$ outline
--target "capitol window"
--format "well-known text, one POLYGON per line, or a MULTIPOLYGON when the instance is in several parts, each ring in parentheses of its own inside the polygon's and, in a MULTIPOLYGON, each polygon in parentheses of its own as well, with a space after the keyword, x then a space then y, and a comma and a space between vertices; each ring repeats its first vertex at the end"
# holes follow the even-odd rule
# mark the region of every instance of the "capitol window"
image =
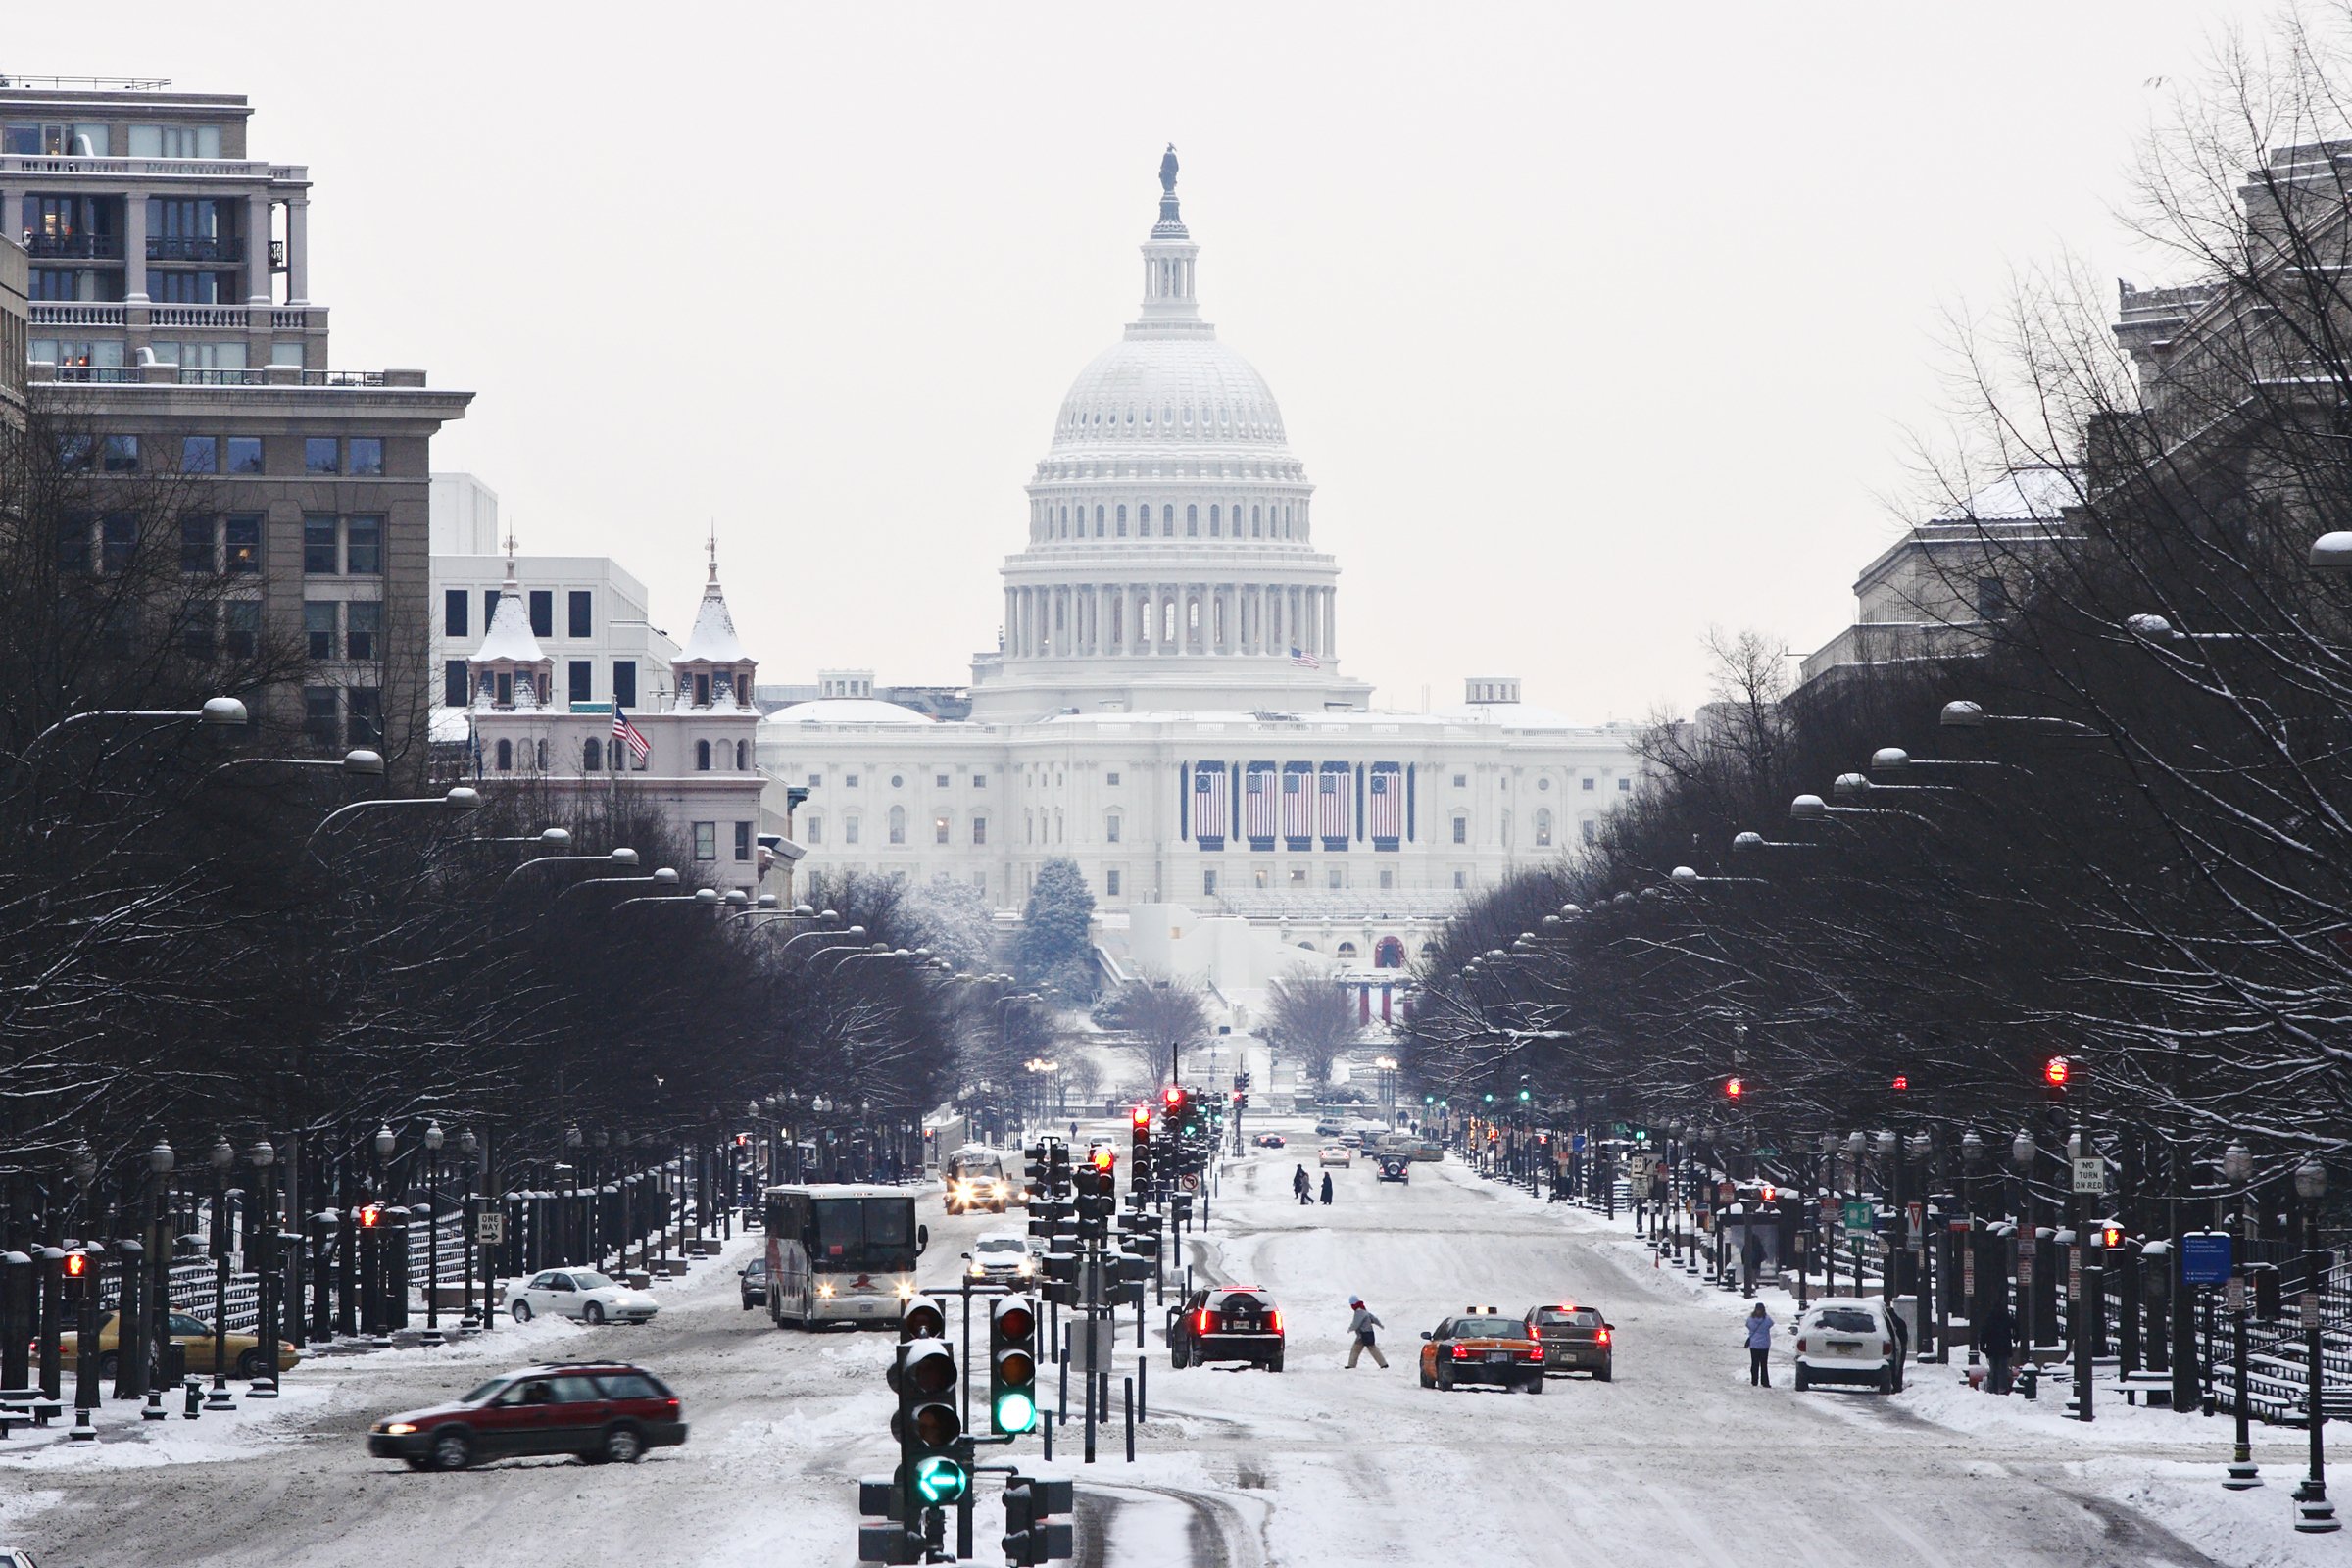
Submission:
POLYGON ((904 775, 893 775, 890 780, 890 787, 894 789, 899 789, 904 787, 904 775))
POLYGON ((1122 504, 1117 510, 1116 520, 1116 536, 1123 537, 1127 536, 1127 508, 1122 504))
POLYGON ((1099 503, 1095 510, 1096 536, 1101 537, 1104 529, 1105 508, 1099 503))
POLYGON ((711 749, 709 740, 701 740, 696 743, 696 765, 698 771, 710 771, 711 766, 711 749))
POLYGON ((1451 818, 1451 842, 1457 845, 1466 844, 1468 822, 1466 813, 1456 811, 1451 818))
POLYGON ((1212 504, 1209 510, 1210 525, 1210 533, 1212 537, 1219 536, 1221 523, 1221 509, 1217 504, 1212 504))
POLYGON ((986 846, 988 822, 984 816, 974 816, 971 826, 971 843, 975 846, 986 846))
POLYGON ((939 845, 948 845, 951 840, 951 821, 949 816, 943 813, 934 817, 935 843, 939 845))
POLYGON ((1106 773, 1105 782, 1108 787, 1116 787, 1120 785, 1121 776, 1119 772, 1114 770, 1106 773))
POLYGON ((1117 868, 1107 868, 1104 874, 1106 896, 1115 898, 1121 896, 1122 886, 1122 877, 1121 870, 1117 868))
POLYGON ((1587 845, 1592 845, 1596 842, 1597 832, 1597 823, 1592 819, 1586 819, 1580 823, 1582 842, 1587 845))
POLYGON ((855 771, 845 774, 845 786, 853 789, 858 787, 860 775, 855 771))
MULTIPOLYGON (((1457 789, 1466 787, 1466 774, 1457 773, 1452 776, 1452 786, 1457 789)), ((856 782, 853 777, 852 783, 856 782)))
POLYGON ((1587 776, 1580 781, 1584 792, 1593 792, 1596 788, 1596 782, 1592 777, 1587 776))
POLYGON ((1551 786, 1551 781, 1547 776, 1539 778, 1537 786, 1540 791, 1548 791, 1551 786))
POLYGON ((857 814, 851 814, 844 819, 844 844, 855 845, 860 843, 861 820, 857 814))
POLYGON ((807 776, 807 784, 809 789, 822 788, 823 778, 822 773, 811 773, 807 776))
POLYGON ((1214 897, 1217 891, 1217 872, 1210 868, 1204 868, 1202 874, 1202 896, 1214 897))
POLYGON ((974 788, 986 788, 988 776, 985 770, 974 770, 971 781, 974 788))
POLYGON ((887 821, 888 842, 893 845, 904 845, 906 841, 906 814, 903 807, 894 806, 890 809, 887 821))
POLYGON ((1188 505, 1186 511, 1187 536, 1194 537, 1199 537, 1199 510, 1197 505, 1188 505))
POLYGON ((943 772, 935 775, 935 787, 942 789, 948 788, 950 784, 950 776, 943 772))
POLYGON ((801 826, 807 844, 815 845, 823 843, 823 820, 821 815, 809 815, 801 826))
POLYGON ((1552 816, 1548 809, 1542 809, 1537 812, 1535 830, 1535 842, 1538 847, 1550 847, 1553 841, 1552 816))
POLYGON ((1120 843, 1122 825, 1120 812, 1114 811, 1107 813, 1105 820, 1105 841, 1109 843, 1120 843))
POLYGON ((1630 793, 1632 788, 1632 781, 1630 777, 1620 777, 1617 781, 1617 788, 1620 793, 1630 793))

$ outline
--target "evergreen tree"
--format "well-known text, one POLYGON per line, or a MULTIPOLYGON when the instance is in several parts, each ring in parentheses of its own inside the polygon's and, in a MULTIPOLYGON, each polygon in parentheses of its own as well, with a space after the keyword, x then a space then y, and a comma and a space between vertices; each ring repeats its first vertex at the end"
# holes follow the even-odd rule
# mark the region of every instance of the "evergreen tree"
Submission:
POLYGON ((1076 863, 1067 858, 1054 858, 1042 865, 1023 911, 1023 926, 1016 949, 1018 971, 1025 984, 1056 986, 1065 1004, 1083 1003, 1096 993, 1096 972, 1090 933, 1096 901, 1076 863))

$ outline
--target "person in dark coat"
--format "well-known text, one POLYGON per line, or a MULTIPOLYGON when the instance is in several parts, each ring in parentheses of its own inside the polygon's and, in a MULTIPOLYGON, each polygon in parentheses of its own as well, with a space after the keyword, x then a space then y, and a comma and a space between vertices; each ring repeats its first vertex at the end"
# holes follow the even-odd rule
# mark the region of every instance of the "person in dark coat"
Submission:
POLYGON ((1745 1236, 1741 1247, 1742 1296, 1752 1297, 1765 1256, 1765 1248, 1758 1230, 1751 1225, 1745 1228, 1745 1236))
POLYGON ((2006 1300, 1996 1296, 1975 1325, 1975 1342, 1991 1368, 1986 1382, 1989 1393, 2005 1396, 2011 1392, 2012 1378, 2011 1364, 2015 1348, 2015 1327, 2006 1300))
POLYGON ((1322 1204, 1329 1205, 1334 1201, 1334 1191, 1333 1180, 1328 1171, 1325 1171, 1322 1178, 1320 1193, 1320 1200, 1322 1204))
POLYGON ((1311 1180, 1301 1162, 1296 1168, 1293 1184, 1295 1194, 1298 1202, 1302 1205, 1310 1204, 1311 1180))

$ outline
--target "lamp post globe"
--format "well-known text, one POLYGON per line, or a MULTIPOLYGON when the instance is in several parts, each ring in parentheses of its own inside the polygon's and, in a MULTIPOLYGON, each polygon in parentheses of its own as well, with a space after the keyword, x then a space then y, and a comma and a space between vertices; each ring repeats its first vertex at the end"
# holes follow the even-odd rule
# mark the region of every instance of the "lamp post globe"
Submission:
POLYGON ((222 1133, 209 1151, 209 1159, 216 1172, 224 1173, 235 1163, 236 1152, 232 1145, 222 1133))
POLYGON ((389 1159, 395 1151, 397 1143, 396 1134, 386 1125, 381 1125, 375 1134, 373 1140, 373 1148, 379 1159, 389 1159))
POLYGON ((87 1189, 94 1179, 97 1171, 97 1162, 86 1142, 82 1141, 75 1145, 69 1166, 70 1173, 77 1186, 87 1189))
POLYGON ((429 1151, 437 1152, 445 1146, 445 1134, 437 1121, 429 1121, 423 1136, 424 1147, 429 1151))
POLYGON ((470 1162, 479 1149, 479 1141, 471 1128, 462 1129, 459 1137, 458 1146, 461 1155, 470 1162))
POLYGON ((2036 1151, 2034 1142, 2029 1131, 2022 1129, 2013 1138, 2010 1148, 2011 1163, 2022 1172, 2030 1172, 2034 1162, 2036 1151))
POLYGON ((259 1140, 250 1149, 247 1153, 248 1160, 259 1169, 268 1170, 275 1161, 275 1152, 272 1145, 267 1140, 259 1140))
POLYGON ((167 1174, 174 1168, 175 1154, 171 1145, 164 1138, 160 1137, 148 1152, 147 1158, 151 1171, 159 1175, 167 1174))
POLYGON ((2324 1197, 2327 1185, 2325 1166, 2315 1157, 2308 1157, 2295 1168, 2293 1179, 2296 1193, 2308 1202, 2324 1197))
POLYGON ((1972 1169, 1982 1166, 1985 1153, 1985 1146, 1984 1140, 1973 1128, 1965 1133, 1960 1141, 1960 1150, 1964 1163, 1972 1169))
POLYGON ((2234 1185, 2241 1185, 2249 1179, 2252 1173, 2253 1163, 2250 1152, 2242 1142, 2233 1140, 2226 1149, 2222 1157, 2222 1171, 2225 1179, 2234 1185))
POLYGON ((1877 1135, 1875 1141, 1876 1152, 1882 1157, 1891 1157, 1897 1151, 1897 1135, 1890 1130, 1882 1130, 1877 1135))

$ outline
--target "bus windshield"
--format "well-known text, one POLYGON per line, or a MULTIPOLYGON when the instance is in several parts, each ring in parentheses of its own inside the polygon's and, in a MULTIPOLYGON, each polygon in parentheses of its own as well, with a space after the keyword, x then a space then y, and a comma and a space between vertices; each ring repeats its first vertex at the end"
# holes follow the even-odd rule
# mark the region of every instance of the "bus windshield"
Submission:
POLYGON ((862 1272, 904 1272, 916 1267, 911 1200, 901 1198, 880 1199, 819 1199, 812 1203, 813 1223, 809 1249, 811 1263, 820 1270, 855 1270, 862 1272))

